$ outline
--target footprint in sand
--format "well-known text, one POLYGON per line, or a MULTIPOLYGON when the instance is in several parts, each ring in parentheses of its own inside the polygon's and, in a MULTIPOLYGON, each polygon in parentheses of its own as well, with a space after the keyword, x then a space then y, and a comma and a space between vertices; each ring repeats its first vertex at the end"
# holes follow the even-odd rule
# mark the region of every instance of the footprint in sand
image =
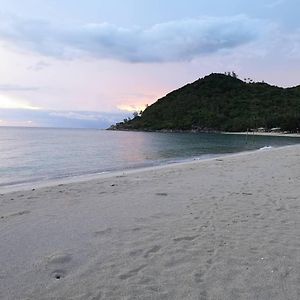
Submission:
POLYGON ((132 229, 131 228, 131 232, 136 232, 142 230, 142 227, 136 227, 132 229))
POLYGON ((121 280, 125 280, 138 274, 141 270, 147 266, 145 263, 144 265, 142 265, 139 267, 135 269, 133 269, 123 274, 119 275, 119 277, 121 280))
POLYGON ((161 196, 167 196, 169 194, 165 193, 157 193, 154 195, 161 196))
POLYGON ((199 235, 194 235, 196 236, 187 236, 175 238, 172 240, 176 242, 185 241, 191 241, 197 238, 199 235))
POLYGON ((55 278, 57 280, 63 279, 66 275, 66 271, 61 269, 57 269, 59 270, 56 270, 52 272, 52 276, 51 277, 55 278))
POLYGON ((112 232, 112 228, 107 228, 107 229, 94 232, 93 235, 96 237, 101 237, 111 233, 112 232))
POLYGON ((47 264, 50 269, 53 267, 54 269, 51 273, 51 277, 57 280, 59 280, 65 277, 67 273, 66 267, 65 266, 69 263, 70 263, 72 259, 72 255, 67 253, 56 253, 47 257, 46 258, 47 264), (60 268, 56 268, 59 266, 60 266, 60 268))
POLYGON ((194 275, 194 280, 196 283, 200 283, 203 282, 203 277, 205 274, 205 272, 200 270, 201 271, 196 272, 194 275))
POLYGON ((12 214, 2 216, 0 217, 1 219, 5 219, 13 217, 21 216, 27 214, 28 214, 32 211, 26 210, 22 211, 21 211, 14 213, 10 213, 12 214))
POLYGON ((285 206, 281 206, 277 208, 276 211, 280 211, 278 212, 282 211, 286 211, 287 210, 285 206))
POLYGON ((144 250, 142 249, 135 249, 137 250, 133 250, 129 252, 129 256, 134 257, 136 257, 142 254, 144 250))
POLYGON ((161 248, 160 246, 156 245, 154 246, 150 249, 144 254, 144 258, 146 258, 150 256, 152 254, 158 252, 161 248))
POLYGON ((62 264, 69 263, 72 259, 72 255, 68 254, 61 253, 57 253, 47 257, 47 260, 48 264, 62 264))

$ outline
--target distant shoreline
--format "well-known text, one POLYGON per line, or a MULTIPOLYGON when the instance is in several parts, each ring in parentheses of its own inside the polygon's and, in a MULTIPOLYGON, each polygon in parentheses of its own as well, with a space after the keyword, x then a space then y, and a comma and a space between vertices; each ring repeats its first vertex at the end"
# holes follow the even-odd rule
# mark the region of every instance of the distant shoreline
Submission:
POLYGON ((300 133, 294 133, 274 132, 261 132, 257 131, 241 132, 232 132, 213 130, 195 130, 191 129, 187 130, 175 129, 162 129, 158 130, 138 129, 114 129, 108 128, 106 130, 111 131, 115 131, 136 132, 149 132, 170 133, 209 133, 216 134, 237 135, 249 135, 264 136, 285 137, 300 137, 300 133))
POLYGON ((274 132, 275 133, 271 132, 220 132, 223 134, 240 135, 248 135, 265 136, 283 137, 294 137, 298 138, 300 137, 300 133, 292 133, 274 132))

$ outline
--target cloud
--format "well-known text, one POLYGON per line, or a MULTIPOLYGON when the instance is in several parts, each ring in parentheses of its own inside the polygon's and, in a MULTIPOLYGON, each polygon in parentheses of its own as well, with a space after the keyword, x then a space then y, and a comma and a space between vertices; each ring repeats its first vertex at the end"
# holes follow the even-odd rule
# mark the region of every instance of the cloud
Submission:
POLYGON ((223 50, 232 49, 253 41, 259 37, 263 27, 262 22, 243 15, 214 18, 208 17, 193 19, 189 19, 157 24, 147 28, 125 28, 106 23, 96 23, 79 25, 63 24, 59 26, 43 20, 30 20, 14 17, 9 18, 2 16, 0 23, 0 39, 41 54, 58 58, 72 58, 80 56, 90 56, 102 59, 108 58, 128 62, 164 62, 189 61, 201 55, 214 53, 223 50))
POLYGON ((36 63, 37 64, 32 65, 27 68, 29 70, 36 71, 40 71, 52 65, 43 61, 40 61, 36 63))
POLYGON ((269 33, 270 38, 266 39, 264 43, 263 52, 265 57, 274 58, 277 60, 277 65, 281 62, 285 62, 292 60, 299 60, 300 56, 300 28, 292 31, 286 31, 279 26, 273 26, 269 33))
POLYGON ((34 122, 30 120, 20 121, 12 121, 4 120, 0 120, 0 126, 6 126, 23 127, 33 127, 37 126, 34 122))
POLYGON ((102 129, 107 128, 111 125, 122 120, 126 117, 128 117, 128 113, 120 112, 111 113, 101 112, 71 111, 54 111, 38 110, 16 109, 0 109, 0 126, 28 126, 51 127, 74 128, 98 128, 102 129))
POLYGON ((36 91, 40 89, 38 87, 26 86, 17 85, 11 84, 0 84, 0 91, 8 92, 12 91, 16 92, 21 91, 36 91))
POLYGON ((271 2, 266 4, 265 6, 269 8, 273 8, 281 5, 286 1, 284 0, 273 0, 275 1, 271 1, 271 2))
POLYGON ((104 117, 103 116, 99 114, 92 113, 86 112, 52 112, 48 115, 56 117, 60 117, 69 119, 84 120, 91 121, 95 121, 99 120, 104 117))
POLYGON ((139 112, 145 110, 145 109, 147 105, 145 104, 121 104, 117 105, 117 108, 123 111, 134 112, 139 112))
POLYGON ((285 36, 285 38, 281 39, 285 41, 284 46, 284 47, 286 50, 286 52, 290 58, 295 59, 299 59, 300 57, 300 29, 298 29, 298 30, 285 36))
POLYGON ((41 108, 33 105, 32 105, 27 101, 23 99, 18 99, 14 97, 8 97, 5 95, 0 94, 0 109, 19 109, 34 110, 38 110, 41 108))

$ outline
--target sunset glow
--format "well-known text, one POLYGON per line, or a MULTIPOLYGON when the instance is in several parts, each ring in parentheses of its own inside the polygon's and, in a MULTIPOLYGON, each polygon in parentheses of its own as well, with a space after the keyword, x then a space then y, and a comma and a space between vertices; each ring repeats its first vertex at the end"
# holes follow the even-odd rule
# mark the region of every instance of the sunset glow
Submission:
POLYGON ((4 126, 19 127, 34 127, 38 124, 36 124, 32 121, 31 120, 23 121, 4 120, 0 120, 0 126, 4 126))
POLYGON ((139 112, 174 90, 212 73, 235 72, 240 79, 249 78, 257 82, 263 82, 283 87, 299 86, 300 70, 300 22, 296 0, 252 0, 251 5, 241 0, 232 0, 230 5, 225 1, 217 0, 207 1, 191 0, 185 1, 163 0, 126 0, 94 1, 72 0, 58 1, 49 0, 39 1, 25 1, 12 0, 1 2, 0 27, 0 119, 24 122, 31 119, 38 126, 85 128, 106 128, 132 115, 135 111, 139 112))
POLYGON ((121 105, 117 105, 117 108, 124 111, 133 112, 137 112, 144 111, 147 105, 148 104, 119 104, 121 105))
POLYGON ((20 100, 9 98, 8 96, 0 95, 0 109, 22 109, 37 110, 41 108, 34 106, 30 105, 27 101, 20 100))

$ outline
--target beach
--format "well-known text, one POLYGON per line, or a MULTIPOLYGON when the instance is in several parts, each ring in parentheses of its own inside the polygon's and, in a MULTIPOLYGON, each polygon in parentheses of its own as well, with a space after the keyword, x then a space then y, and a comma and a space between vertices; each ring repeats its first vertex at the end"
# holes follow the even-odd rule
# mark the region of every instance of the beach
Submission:
POLYGON ((46 187, 33 187, 29 190, 0 194, 0 300, 32 299, 179 299, 300 299, 300 145, 291 146, 261 150, 204 160, 104 175, 88 181, 62 183, 46 187))

